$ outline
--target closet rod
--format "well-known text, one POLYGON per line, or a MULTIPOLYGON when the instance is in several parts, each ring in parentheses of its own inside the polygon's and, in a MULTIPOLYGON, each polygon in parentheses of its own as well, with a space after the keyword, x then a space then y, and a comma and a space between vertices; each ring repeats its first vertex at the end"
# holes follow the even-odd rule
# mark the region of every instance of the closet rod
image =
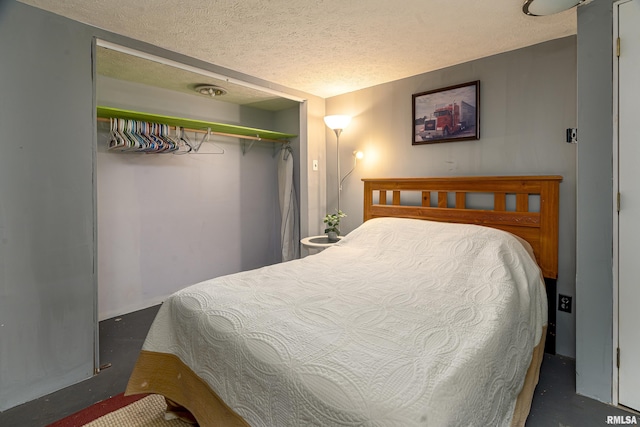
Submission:
MULTIPOLYGON (((280 143, 285 144, 290 142, 287 140, 279 140, 266 138, 262 138, 258 136, 239 135, 235 134, 214 131, 210 131, 200 129, 182 128, 184 131, 191 132, 215 135, 232 137, 237 138, 258 141, 280 143)), ((100 122, 110 123, 110 118, 97 117, 97 121, 100 122)), ((176 126, 169 126, 169 128, 175 130, 176 126)))

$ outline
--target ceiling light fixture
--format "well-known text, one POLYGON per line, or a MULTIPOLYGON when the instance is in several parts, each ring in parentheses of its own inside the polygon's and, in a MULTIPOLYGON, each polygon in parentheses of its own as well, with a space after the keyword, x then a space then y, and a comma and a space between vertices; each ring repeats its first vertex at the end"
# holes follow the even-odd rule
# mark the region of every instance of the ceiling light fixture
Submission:
POLYGON ((212 85, 202 84, 204 85, 196 85, 194 88, 195 91, 202 95, 213 97, 225 95, 228 91, 223 88, 218 86, 212 85))
POLYGON ((586 0, 526 0, 522 8, 524 13, 531 16, 545 16, 565 11, 577 6, 586 0))

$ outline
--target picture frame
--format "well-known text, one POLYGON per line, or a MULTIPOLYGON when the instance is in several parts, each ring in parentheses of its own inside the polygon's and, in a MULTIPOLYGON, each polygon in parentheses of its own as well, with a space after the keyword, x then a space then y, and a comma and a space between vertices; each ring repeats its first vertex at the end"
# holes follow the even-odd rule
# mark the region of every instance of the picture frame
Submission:
POLYGON ((419 93, 412 95, 412 136, 412 145, 418 145, 458 141, 479 140, 480 136, 480 80, 419 93))

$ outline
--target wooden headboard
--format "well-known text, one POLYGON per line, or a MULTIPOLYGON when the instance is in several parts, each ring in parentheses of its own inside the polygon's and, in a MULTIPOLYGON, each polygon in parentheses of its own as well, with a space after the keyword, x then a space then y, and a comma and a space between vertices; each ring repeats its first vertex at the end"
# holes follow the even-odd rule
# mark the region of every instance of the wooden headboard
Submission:
POLYGON ((562 176, 511 176, 487 177, 476 177, 405 178, 375 179, 364 179, 364 221, 378 217, 391 217, 412 218, 446 222, 476 224, 505 230, 528 241, 531 245, 544 277, 557 279, 558 261, 558 238, 559 184, 562 180, 562 176), (493 195, 493 209, 475 209, 467 207, 467 193, 487 193, 493 195), (402 205, 402 194, 417 192, 421 200, 421 205, 402 205), (530 212, 529 207, 529 195, 539 195, 539 212, 530 212), (515 208, 508 211, 508 195, 515 195, 515 208), (374 204, 374 192, 378 192, 378 203, 374 204), (392 195, 390 205, 387 199, 388 192, 392 195), (454 206, 449 206, 449 199, 455 200, 454 206), (432 193, 437 194, 432 202, 432 193), (449 192, 455 195, 449 198, 449 192))

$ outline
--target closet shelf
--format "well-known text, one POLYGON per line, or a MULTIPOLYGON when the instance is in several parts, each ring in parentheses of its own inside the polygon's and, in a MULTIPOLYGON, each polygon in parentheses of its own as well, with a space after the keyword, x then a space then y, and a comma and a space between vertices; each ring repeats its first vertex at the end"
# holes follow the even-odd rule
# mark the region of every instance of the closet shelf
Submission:
POLYGON ((289 143, 288 139, 296 137, 298 135, 241 126, 183 118, 120 109, 102 106, 97 106, 97 117, 106 121, 111 118, 129 119, 181 127, 188 131, 202 133, 207 133, 210 128, 211 134, 235 137, 257 141, 262 141, 280 143, 289 143))

